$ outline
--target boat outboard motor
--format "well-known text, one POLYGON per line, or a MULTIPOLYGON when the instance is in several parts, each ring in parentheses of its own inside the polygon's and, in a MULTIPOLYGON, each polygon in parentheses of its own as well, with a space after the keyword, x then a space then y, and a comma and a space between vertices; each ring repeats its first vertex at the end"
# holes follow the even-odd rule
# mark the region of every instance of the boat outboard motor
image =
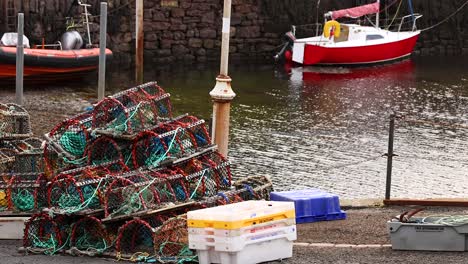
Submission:
POLYGON ((72 50, 79 49, 81 48, 83 44, 83 40, 80 34, 76 31, 67 31, 62 35, 61 40, 62 49, 65 50, 72 50))
POLYGON ((284 38, 284 44, 282 48, 274 57, 275 61, 278 61, 285 58, 284 56, 286 51, 292 49, 293 44, 296 39, 294 32, 294 28, 293 26, 293 31, 290 31, 286 33, 285 34, 283 38, 284 38))

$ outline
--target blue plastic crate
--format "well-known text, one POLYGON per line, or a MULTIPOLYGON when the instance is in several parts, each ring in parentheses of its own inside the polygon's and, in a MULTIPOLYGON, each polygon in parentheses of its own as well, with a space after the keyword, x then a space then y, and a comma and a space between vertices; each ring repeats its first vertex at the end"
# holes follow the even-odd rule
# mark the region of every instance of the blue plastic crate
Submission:
POLYGON ((296 223, 308 223, 320 221, 326 221, 346 219, 346 213, 340 209, 339 198, 337 195, 328 193, 318 189, 304 189, 304 190, 273 192, 269 195, 272 201, 292 201, 295 203, 296 223))

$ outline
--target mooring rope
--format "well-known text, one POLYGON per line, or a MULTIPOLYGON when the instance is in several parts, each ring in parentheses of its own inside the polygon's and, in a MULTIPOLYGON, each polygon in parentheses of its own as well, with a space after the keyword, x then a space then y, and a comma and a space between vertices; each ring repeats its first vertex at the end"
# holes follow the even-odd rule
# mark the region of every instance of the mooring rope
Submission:
POLYGON ((468 5, 468 0, 463 4, 453 13, 449 16, 447 17, 443 20, 436 24, 421 30, 420 31, 422 32, 433 29, 434 28, 441 25, 442 24, 446 22, 461 11, 464 7, 468 5))

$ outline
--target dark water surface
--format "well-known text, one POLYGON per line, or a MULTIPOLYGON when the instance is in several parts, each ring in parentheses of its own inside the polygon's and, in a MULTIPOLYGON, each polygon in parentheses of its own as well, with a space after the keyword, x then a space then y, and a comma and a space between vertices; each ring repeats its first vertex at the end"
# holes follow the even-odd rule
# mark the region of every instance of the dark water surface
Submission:
MULTIPOLYGON (((344 198, 375 198, 385 196, 386 158, 382 156, 387 150, 389 116, 394 110, 405 117, 396 122, 395 151, 398 155, 394 160, 392 193, 393 197, 467 197, 468 184, 468 58, 415 58, 410 60, 388 65, 363 68, 331 68, 315 67, 295 68, 275 67, 270 65, 234 66, 230 68, 230 75, 233 79, 232 86, 237 95, 232 107, 230 155, 235 177, 263 174, 271 176, 277 190, 287 190, 306 187, 318 187, 338 194, 344 198)), ((214 86, 218 67, 181 67, 168 70, 154 69, 150 65, 146 67, 145 80, 157 80, 170 94, 177 114, 188 112, 209 120, 212 108, 208 93, 214 86)), ((132 72, 127 70, 113 70, 108 85, 115 91, 132 86, 132 72)))

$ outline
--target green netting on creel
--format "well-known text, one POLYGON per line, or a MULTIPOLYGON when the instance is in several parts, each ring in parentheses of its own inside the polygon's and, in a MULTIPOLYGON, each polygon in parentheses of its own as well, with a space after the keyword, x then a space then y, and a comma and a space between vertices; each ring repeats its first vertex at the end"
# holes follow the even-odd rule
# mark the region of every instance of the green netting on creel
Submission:
POLYGON ((97 234, 90 234, 90 233, 83 230, 83 234, 76 239, 75 247, 79 249, 80 250, 87 250, 87 251, 91 250, 95 251, 99 253, 102 253, 111 246, 107 244, 107 243, 105 239, 95 235, 97 234))
POLYGON ((62 146, 64 150, 70 153, 75 156, 79 157, 83 156, 86 146, 86 138, 84 134, 84 132, 79 132, 67 131, 60 137, 59 142, 61 146, 62 146))
POLYGON ((11 197, 12 202, 16 210, 24 212, 33 210, 35 205, 34 195, 28 190, 24 189, 20 189, 20 190, 16 192, 12 192, 11 197))
POLYGON ((139 103, 136 107, 136 109, 132 112, 128 118, 127 117, 125 113, 126 112, 121 111, 119 112, 113 121, 106 126, 106 130, 111 130, 115 132, 120 133, 128 132, 129 128, 134 129, 139 127, 143 127, 143 122, 140 117, 136 115, 139 110, 141 103, 139 103), (130 123, 130 128, 129 126, 130 123))

